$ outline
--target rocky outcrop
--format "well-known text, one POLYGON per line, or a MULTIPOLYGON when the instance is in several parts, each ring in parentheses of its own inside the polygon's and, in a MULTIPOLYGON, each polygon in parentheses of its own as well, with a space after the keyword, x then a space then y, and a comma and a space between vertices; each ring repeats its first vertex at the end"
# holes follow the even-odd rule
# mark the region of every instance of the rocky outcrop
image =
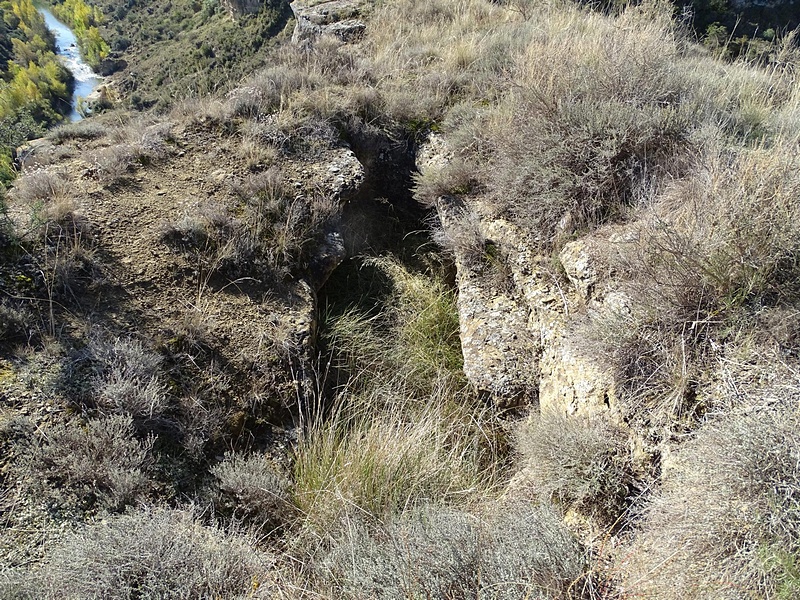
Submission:
POLYGON ((263 0, 222 0, 222 6, 230 16, 236 19, 248 15, 257 13, 263 5, 263 0))
MULTIPOLYGON (((341 205, 359 193, 364 182, 365 176, 364 167, 350 148, 342 147, 328 152, 322 161, 305 167, 300 172, 301 177, 294 180, 295 186, 302 186, 302 180, 314 180, 326 199, 334 203, 341 205)), ((342 233, 336 229, 326 233, 322 242, 315 250, 310 262, 306 279, 313 290, 319 290, 347 254, 342 233)))
POLYGON ((296 25, 293 37, 293 42, 298 43, 311 40, 322 35, 331 35, 347 42, 354 41, 361 37, 366 28, 362 17, 366 4, 365 0, 330 0, 326 1, 312 0, 296 0, 290 4, 296 20, 296 25))
MULTIPOLYGON (((558 257, 562 273, 550 257, 538 254, 533 234, 492 212, 489 203, 478 196, 459 199, 443 196, 435 203, 445 238, 456 260, 460 328, 465 374, 472 385, 504 407, 538 403, 543 410, 587 415, 610 410, 616 403, 614 381, 607 369, 576 347, 568 326, 571 316, 591 305, 598 309, 604 307, 604 291, 600 290, 602 271, 594 257, 600 250, 591 243, 582 241, 568 243, 558 257)), ((417 165, 420 171, 440 169, 447 165, 452 156, 442 138, 434 135, 419 151, 417 165)))

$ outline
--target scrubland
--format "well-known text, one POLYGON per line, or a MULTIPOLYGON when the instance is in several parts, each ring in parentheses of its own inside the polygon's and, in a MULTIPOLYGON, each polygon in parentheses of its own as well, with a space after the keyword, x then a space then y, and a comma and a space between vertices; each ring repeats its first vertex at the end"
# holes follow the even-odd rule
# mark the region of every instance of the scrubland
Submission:
POLYGON ((123 198, 144 171, 163 169, 179 127, 220 140, 247 177, 229 189, 230 207, 212 205, 162 223, 161 244, 196 267, 198 298, 220 277, 230 285, 257 277, 277 297, 308 271, 313 250, 349 210, 318 197, 294 197, 281 171, 289 160, 319 156, 344 141, 364 155, 378 137, 412 150, 433 134, 445 138, 453 158, 405 183, 420 209, 392 216, 399 233, 359 246, 319 292, 318 333, 312 359, 300 365, 289 346, 264 364, 287 375, 250 380, 258 364, 241 371, 218 361, 221 345, 201 310, 167 341, 148 328, 116 328, 79 303, 74 292, 97 286, 105 244, 76 202, 75 180, 51 164, 22 175, 9 196, 10 213, 24 205, 30 225, 3 218, 0 391, 0 598, 794 598, 800 591, 800 443, 798 435, 799 215, 800 88, 795 77, 800 60, 793 33, 778 40, 757 60, 730 60, 697 44, 667 5, 652 2, 607 12, 561 1, 399 0, 371 5, 364 38, 352 45, 325 37, 308 46, 277 45, 259 69, 228 94, 181 101, 147 126, 129 116, 106 116, 51 132, 52 142, 87 144, 91 177, 123 198), (448 230, 432 212, 443 196, 467 199, 530 233, 539 254, 557 260, 559 249, 576 238, 603 241, 604 277, 628 299, 616 312, 588 307, 569 318, 570 334, 584 355, 603 361, 618 382, 615 414, 578 417, 539 411, 536 405, 503 411, 471 388, 463 373, 451 253, 489 258, 472 214, 448 230), (643 439, 659 452, 635 457, 634 439, 643 439), (231 401, 243 383, 251 383, 242 406, 231 401), (280 424, 285 437, 264 433, 280 424))

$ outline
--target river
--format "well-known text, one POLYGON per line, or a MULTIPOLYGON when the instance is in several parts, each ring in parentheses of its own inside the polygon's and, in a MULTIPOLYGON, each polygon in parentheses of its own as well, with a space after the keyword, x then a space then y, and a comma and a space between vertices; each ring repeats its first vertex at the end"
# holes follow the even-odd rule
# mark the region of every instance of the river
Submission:
POLYGON ((37 5, 37 9, 43 16, 47 27, 53 32, 56 40, 57 54, 62 57, 65 65, 73 74, 75 81, 75 86, 72 101, 72 111, 69 116, 70 121, 75 122, 84 118, 77 110, 78 98, 86 98, 100 85, 101 80, 83 60, 78 49, 76 37, 70 29, 62 23, 47 9, 37 5))

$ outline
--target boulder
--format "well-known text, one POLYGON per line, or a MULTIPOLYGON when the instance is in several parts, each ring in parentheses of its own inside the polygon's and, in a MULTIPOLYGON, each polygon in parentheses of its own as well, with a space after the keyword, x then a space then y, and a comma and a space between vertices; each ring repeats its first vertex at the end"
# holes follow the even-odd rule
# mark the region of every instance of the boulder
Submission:
POLYGON ((367 2, 363 0, 331 0, 327 1, 309 0, 296 0, 290 4, 296 20, 293 42, 298 43, 312 40, 322 35, 331 35, 345 42, 351 42, 360 38, 367 27, 361 17, 367 2))

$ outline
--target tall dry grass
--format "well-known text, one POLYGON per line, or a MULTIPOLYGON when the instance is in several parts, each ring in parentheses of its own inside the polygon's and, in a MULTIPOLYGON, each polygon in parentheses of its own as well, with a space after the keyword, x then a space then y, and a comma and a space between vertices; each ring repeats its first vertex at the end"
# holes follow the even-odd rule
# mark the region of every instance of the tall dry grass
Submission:
POLYGON ((298 443, 295 459, 295 497, 308 525, 322 534, 333 527, 343 514, 355 510, 379 519, 423 502, 436 501, 462 502, 486 493, 494 483, 491 412, 478 404, 463 382, 457 317, 453 293, 437 278, 412 272, 394 258, 372 259, 371 263, 386 275, 394 295, 391 302, 371 314, 353 308, 327 318, 325 338, 332 350, 333 365, 346 377, 336 390, 332 406, 313 415, 302 439, 298 443))
MULTIPOLYGON (((586 338, 600 340, 599 346, 587 343, 587 351, 599 350, 609 355, 626 400, 628 413, 637 422, 655 426, 690 427, 710 408, 698 393, 705 373, 713 369, 727 344, 741 344, 748 336, 765 337, 759 330, 762 315, 777 311, 783 315, 785 329, 791 330, 797 318, 792 308, 800 301, 797 265, 800 242, 796 198, 800 188, 795 140, 782 138, 734 153, 716 146, 699 154, 688 175, 663 186, 639 212, 639 217, 626 237, 611 245, 619 282, 629 300, 619 311, 594 316, 586 338)), ((789 338, 783 350, 791 352, 789 338)))
POLYGON ((298 445, 294 464, 295 499, 309 527, 321 535, 335 529, 338 521, 353 510, 377 518, 383 518, 424 502, 464 502, 487 495, 495 481, 490 434, 483 430, 481 424, 487 418, 482 409, 454 407, 451 390, 444 386, 421 407, 409 410, 404 390, 394 380, 391 393, 375 390, 374 395, 384 392, 381 397, 343 397, 331 416, 312 426, 298 445))

